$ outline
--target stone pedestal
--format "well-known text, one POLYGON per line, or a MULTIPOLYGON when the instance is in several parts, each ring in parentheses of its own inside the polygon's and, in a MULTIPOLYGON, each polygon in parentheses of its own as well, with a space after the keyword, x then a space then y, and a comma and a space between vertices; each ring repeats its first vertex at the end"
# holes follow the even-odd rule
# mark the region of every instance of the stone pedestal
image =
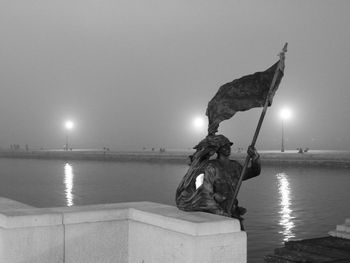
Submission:
POLYGON ((172 206, 148 202, 110 204, 38 209, 4 198, 0 198, 0 262, 13 263, 45 263, 96 263, 101 262, 142 263, 181 263, 211 263, 246 262, 247 246, 246 233, 241 231, 239 221, 234 219, 201 212, 183 212, 172 206))

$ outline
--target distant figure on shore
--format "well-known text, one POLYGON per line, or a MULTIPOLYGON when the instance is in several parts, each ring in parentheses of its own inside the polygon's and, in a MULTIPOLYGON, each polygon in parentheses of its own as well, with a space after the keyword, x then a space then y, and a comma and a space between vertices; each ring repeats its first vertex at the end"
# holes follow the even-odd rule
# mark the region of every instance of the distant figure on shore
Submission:
POLYGON ((298 153, 302 154, 303 153, 303 149, 301 148, 297 148, 298 152, 298 153))
POLYGON ((165 148, 160 148, 160 153, 164 153, 166 151, 165 148))
POLYGON ((16 144, 11 144, 10 146, 10 150, 16 151, 20 150, 20 145, 16 144))
POLYGON ((304 153, 306 153, 310 150, 309 149, 307 146, 304 150, 304 153))
MULTIPOLYGON (((233 198, 243 168, 241 164, 236 161, 230 160, 231 148, 232 143, 224 135, 209 135, 204 139, 195 147, 196 151, 191 157, 191 162, 190 167, 177 189, 176 194, 176 203, 179 209, 186 211, 201 211, 240 219, 242 231, 244 229, 242 221, 243 221, 242 215, 246 212, 246 209, 238 206, 238 200, 233 198), (215 153, 217 157, 214 159, 210 159, 215 153)), ((258 176, 261 170, 260 159, 259 155, 254 147, 248 147, 248 154, 251 158, 251 163, 242 179, 245 180, 258 176)))
POLYGON ((107 147, 103 147, 103 153, 105 156, 106 152, 108 152, 111 150, 107 147))

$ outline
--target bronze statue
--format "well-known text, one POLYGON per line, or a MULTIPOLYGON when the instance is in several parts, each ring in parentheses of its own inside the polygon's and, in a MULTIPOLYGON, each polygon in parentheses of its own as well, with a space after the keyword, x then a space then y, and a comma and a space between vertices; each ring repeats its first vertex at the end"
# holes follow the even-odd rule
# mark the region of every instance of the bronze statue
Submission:
POLYGON ((209 121, 207 137, 193 148, 197 150, 191 157, 191 161, 189 169, 177 188, 176 195, 176 203, 179 209, 186 211, 202 211, 235 218, 239 219, 241 223, 241 227, 243 230, 242 216, 247 210, 238 206, 237 195, 241 185, 242 181, 259 175, 261 170, 260 159, 259 155, 254 147, 265 115, 268 107, 271 106, 273 98, 284 74, 284 68, 285 54, 287 51, 287 42, 279 54, 280 59, 267 70, 244 76, 231 82, 222 85, 209 103, 206 112, 209 121), (245 111, 256 107, 263 107, 261 115, 255 132, 251 144, 248 148, 248 155, 243 166, 237 162, 229 159, 232 143, 224 135, 216 135, 220 123, 225 120, 229 119, 239 111, 245 111))
MULTIPOLYGON (((242 169, 242 165, 236 161, 230 160, 231 148, 232 143, 224 135, 209 135, 196 146, 194 147, 196 150, 195 154, 191 156, 191 163, 188 171, 182 180, 176 192, 176 203, 179 209, 186 211, 202 211, 235 218, 241 220, 241 227, 243 230, 242 217, 246 210, 242 207, 239 207, 236 199, 234 195, 242 169), (216 154, 216 158, 212 157, 216 154)), ((254 147, 249 147, 248 154, 251 158, 251 164, 247 169, 243 179, 244 180, 254 177, 260 174, 261 169, 259 156, 254 147)))

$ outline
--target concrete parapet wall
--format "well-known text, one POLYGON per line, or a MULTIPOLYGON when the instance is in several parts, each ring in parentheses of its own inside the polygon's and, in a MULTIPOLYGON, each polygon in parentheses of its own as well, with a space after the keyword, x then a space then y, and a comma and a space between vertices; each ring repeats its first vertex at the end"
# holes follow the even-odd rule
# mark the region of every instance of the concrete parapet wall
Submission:
POLYGON ((146 263, 169 262, 178 263, 191 262, 205 263, 246 262, 246 233, 241 231, 238 220, 201 212, 189 213, 183 212, 172 206, 148 202, 126 203, 38 209, 4 198, 0 198, 0 262, 13 263, 49 263, 95 263, 104 262, 146 263))
POLYGON ((350 239, 350 218, 346 218, 348 219, 345 219, 345 223, 340 225, 337 225, 335 230, 329 232, 329 236, 330 235, 334 237, 342 238, 346 239, 350 239))

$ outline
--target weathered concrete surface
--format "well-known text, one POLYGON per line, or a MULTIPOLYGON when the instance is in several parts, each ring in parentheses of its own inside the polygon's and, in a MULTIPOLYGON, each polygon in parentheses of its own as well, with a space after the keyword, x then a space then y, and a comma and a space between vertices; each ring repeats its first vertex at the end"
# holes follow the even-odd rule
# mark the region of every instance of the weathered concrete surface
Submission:
POLYGON ((129 235, 129 262, 199 262, 204 263, 227 262, 232 262, 233 258, 237 262, 246 262, 246 233, 240 231, 240 225, 238 221, 206 213, 185 213, 173 207, 161 205, 147 208, 131 209, 131 218, 134 219, 130 222, 129 235))
POLYGON ((336 226, 336 230, 328 232, 332 236, 325 237, 285 242, 285 246, 280 248, 276 248, 273 255, 269 255, 265 257, 265 262, 273 263, 308 262, 315 262, 319 263, 324 262, 350 262, 350 219, 346 219, 344 224, 336 226))
POLYGON ((336 230, 330 231, 329 234, 330 235, 334 237, 342 238, 346 239, 350 239, 350 219, 346 219, 344 224, 341 224, 336 226, 336 230))
POLYGON ((129 244, 128 239, 128 223, 127 219, 122 221, 105 221, 90 223, 73 224, 65 225, 65 262, 69 263, 82 262, 86 263, 105 262, 128 262, 128 248, 129 244))
POLYGON ((33 208, 33 207, 26 204, 24 204, 20 202, 6 198, 4 198, 0 197, 0 211, 3 211, 9 209, 25 208, 33 208))
POLYGON ((39 209, 5 198, 0 198, 0 262, 13 263, 40 263, 42 262, 63 263, 63 234, 62 215, 58 213, 52 213, 45 209, 39 209))
POLYGON ((41 209, 35 208, 0 197, 0 262, 32 263, 52 262, 69 263, 130 262, 155 262, 191 263, 232 262, 246 262, 246 233, 241 231, 238 220, 200 212, 186 213, 171 206, 148 202, 109 204, 71 207, 45 208, 41 209))
POLYGON ((330 237, 315 238, 296 241, 291 241, 285 242, 285 246, 281 248, 276 248, 274 255, 270 255, 265 257, 265 262, 274 263, 278 262, 280 263, 303 262, 313 262, 317 263, 328 262, 339 262, 345 263, 350 262, 350 240, 340 238, 330 237))
POLYGON ((1 251, 0 252, 0 262, 13 263, 39 263, 43 262, 58 263, 63 263, 63 227, 61 224, 60 226, 30 227, 6 229, 0 228, 1 251))

